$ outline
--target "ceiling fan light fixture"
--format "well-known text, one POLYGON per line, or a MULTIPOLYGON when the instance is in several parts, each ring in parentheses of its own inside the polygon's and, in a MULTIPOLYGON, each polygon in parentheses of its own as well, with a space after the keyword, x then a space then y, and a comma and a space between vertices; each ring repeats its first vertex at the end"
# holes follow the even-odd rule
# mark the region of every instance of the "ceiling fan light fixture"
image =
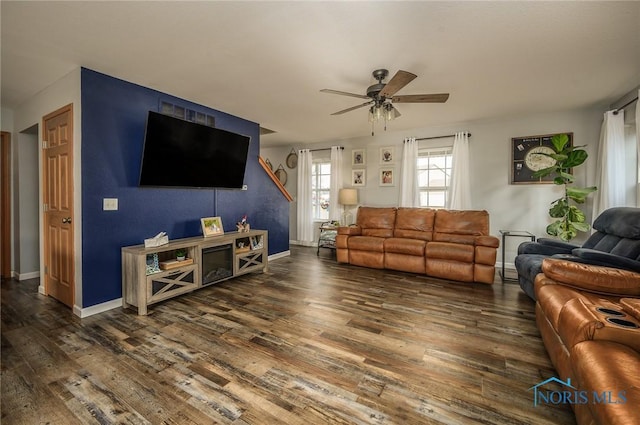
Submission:
POLYGON ((397 109, 390 103, 386 103, 383 105, 384 109, 384 117, 386 121, 391 121, 397 118, 401 115, 397 109))

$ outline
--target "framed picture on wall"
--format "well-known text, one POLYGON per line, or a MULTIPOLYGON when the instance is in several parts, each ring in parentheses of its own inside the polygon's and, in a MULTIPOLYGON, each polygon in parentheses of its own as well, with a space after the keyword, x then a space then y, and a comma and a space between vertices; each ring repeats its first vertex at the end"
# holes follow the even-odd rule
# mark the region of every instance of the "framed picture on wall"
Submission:
POLYGON ((365 150, 363 149, 355 149, 353 150, 352 151, 352 166, 362 166, 366 164, 365 150))
POLYGON ((352 186, 365 186, 366 182, 366 170, 364 169, 353 169, 352 172, 352 178, 351 182, 352 186))
POLYGON ((201 224, 202 230, 204 237, 216 236, 224 234, 221 217, 208 217, 204 218, 201 218, 201 224))
POLYGON ((384 168, 384 167, 380 169, 379 174, 379 185, 382 186, 394 186, 395 183, 394 176, 395 173, 393 168, 384 168))
POLYGON ((380 149, 380 164, 384 165, 388 164, 392 164, 394 161, 394 148, 392 147, 383 147, 381 148, 380 149))
MULTIPOLYGON (((551 134, 533 136, 517 137, 511 139, 511 184, 553 184, 554 174, 543 177, 534 178, 534 173, 540 170, 553 166, 556 162, 550 155, 555 153, 552 142, 552 138, 557 135, 566 134, 568 138, 568 146, 573 146, 573 133, 569 132, 565 133, 551 134)), ((571 174, 570 168, 567 172, 571 174)))

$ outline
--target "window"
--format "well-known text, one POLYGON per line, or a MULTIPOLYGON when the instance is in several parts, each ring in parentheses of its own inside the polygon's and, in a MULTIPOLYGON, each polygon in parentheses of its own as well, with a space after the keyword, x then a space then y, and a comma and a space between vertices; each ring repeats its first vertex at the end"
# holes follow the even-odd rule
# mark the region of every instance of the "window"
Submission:
POLYGON ((452 147, 443 147, 441 148, 420 149, 418 153, 417 167, 418 175, 418 182, 421 207, 444 208, 447 200, 447 192, 450 182, 452 166, 452 147))
POLYGON ((329 214, 330 191, 331 173, 331 162, 323 158, 322 160, 314 161, 312 165, 312 198, 313 218, 319 220, 329 220, 329 214))

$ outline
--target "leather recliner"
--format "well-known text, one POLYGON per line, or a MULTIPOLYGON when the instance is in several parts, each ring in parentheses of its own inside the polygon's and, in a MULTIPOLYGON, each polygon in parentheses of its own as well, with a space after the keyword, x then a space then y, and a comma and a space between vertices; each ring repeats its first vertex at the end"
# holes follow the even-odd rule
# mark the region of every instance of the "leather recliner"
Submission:
POLYGON ((544 259, 549 257, 569 260, 578 263, 598 265, 640 273, 640 208, 619 207, 605 210, 594 222, 592 227, 596 230, 582 246, 551 239, 542 238, 535 242, 525 242, 519 245, 518 254, 515 260, 519 283, 524 292, 535 301, 534 281, 537 275, 542 272, 542 263, 544 259))

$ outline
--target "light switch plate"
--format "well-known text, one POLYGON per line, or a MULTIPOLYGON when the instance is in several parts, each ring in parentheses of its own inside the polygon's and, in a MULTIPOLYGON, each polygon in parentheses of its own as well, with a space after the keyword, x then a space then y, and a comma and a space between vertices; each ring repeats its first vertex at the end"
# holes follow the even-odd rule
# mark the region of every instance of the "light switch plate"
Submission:
POLYGON ((103 198, 103 210, 106 211, 114 211, 118 210, 118 198, 103 198))

